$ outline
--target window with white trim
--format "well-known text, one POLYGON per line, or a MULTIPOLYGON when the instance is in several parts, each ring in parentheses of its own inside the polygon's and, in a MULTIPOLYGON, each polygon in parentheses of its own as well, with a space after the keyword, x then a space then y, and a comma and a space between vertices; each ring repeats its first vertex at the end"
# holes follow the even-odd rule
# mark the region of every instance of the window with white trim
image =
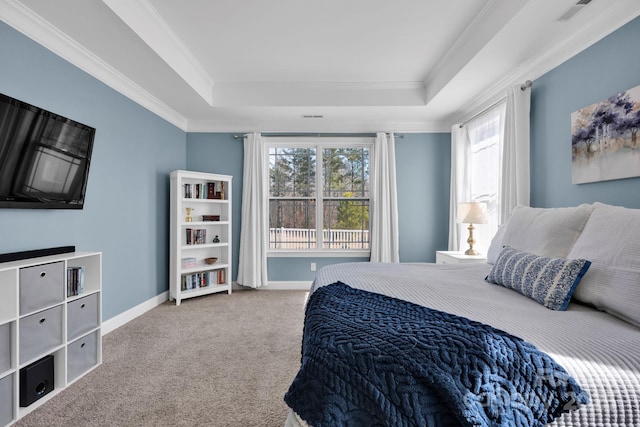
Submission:
POLYGON ((265 137, 268 152, 269 198, 269 252, 298 251, 304 252, 319 251, 331 252, 342 251, 369 251, 369 210, 370 202, 369 181, 370 169, 369 165, 373 138, 296 138, 292 137, 282 138, 265 137))
POLYGON ((476 232, 476 240, 483 243, 478 247, 485 251, 498 226, 500 206, 501 154, 504 135, 504 119, 506 103, 502 102, 479 117, 466 124, 468 136, 467 166, 469 175, 468 186, 469 201, 480 202, 485 202, 487 206, 488 222, 485 226, 479 227, 476 232))

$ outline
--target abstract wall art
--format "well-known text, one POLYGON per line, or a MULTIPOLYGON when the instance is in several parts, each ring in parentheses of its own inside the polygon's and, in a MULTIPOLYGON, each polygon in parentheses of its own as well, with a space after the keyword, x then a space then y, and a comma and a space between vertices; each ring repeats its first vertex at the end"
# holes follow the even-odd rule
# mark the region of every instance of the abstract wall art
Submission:
POLYGON ((640 137, 637 133, 640 129, 640 85, 571 113, 572 183, 577 184, 634 177, 640 176, 640 137))

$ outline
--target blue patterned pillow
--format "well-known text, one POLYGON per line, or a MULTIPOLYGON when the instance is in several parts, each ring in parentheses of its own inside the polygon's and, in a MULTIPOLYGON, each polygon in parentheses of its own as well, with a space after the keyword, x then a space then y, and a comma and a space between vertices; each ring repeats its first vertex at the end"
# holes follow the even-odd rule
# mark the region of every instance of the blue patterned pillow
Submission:
POLYGON ((505 245, 485 280, 512 289, 534 300, 548 308, 555 310, 565 310, 575 289, 591 264, 589 260, 579 259, 569 260, 561 258, 555 258, 543 257, 513 249, 505 245))

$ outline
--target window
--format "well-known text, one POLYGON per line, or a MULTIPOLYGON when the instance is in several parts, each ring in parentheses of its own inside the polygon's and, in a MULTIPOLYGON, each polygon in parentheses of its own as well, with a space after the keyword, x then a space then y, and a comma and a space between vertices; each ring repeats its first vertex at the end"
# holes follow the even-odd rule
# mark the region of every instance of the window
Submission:
POLYGON ((269 251, 369 251, 369 166, 372 138, 266 138, 268 150, 269 192, 269 251))
POLYGON ((476 235, 477 242, 483 242, 482 246, 487 247, 498 226, 500 207, 501 154, 504 131, 504 123, 505 105, 504 101, 479 117, 466 124, 469 145, 467 153, 468 186, 467 193, 470 197, 469 201, 487 203, 488 219, 488 224, 477 228, 476 235))

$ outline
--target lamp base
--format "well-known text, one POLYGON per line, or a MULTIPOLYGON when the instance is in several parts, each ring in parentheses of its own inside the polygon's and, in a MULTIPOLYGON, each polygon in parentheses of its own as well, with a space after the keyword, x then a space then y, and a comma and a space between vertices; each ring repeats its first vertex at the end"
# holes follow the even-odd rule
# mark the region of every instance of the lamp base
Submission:
POLYGON ((465 255, 479 255, 479 253, 473 247, 476 241, 475 241, 473 233, 475 227, 471 222, 468 227, 469 235, 467 242, 469 244, 469 248, 465 251, 465 255))

